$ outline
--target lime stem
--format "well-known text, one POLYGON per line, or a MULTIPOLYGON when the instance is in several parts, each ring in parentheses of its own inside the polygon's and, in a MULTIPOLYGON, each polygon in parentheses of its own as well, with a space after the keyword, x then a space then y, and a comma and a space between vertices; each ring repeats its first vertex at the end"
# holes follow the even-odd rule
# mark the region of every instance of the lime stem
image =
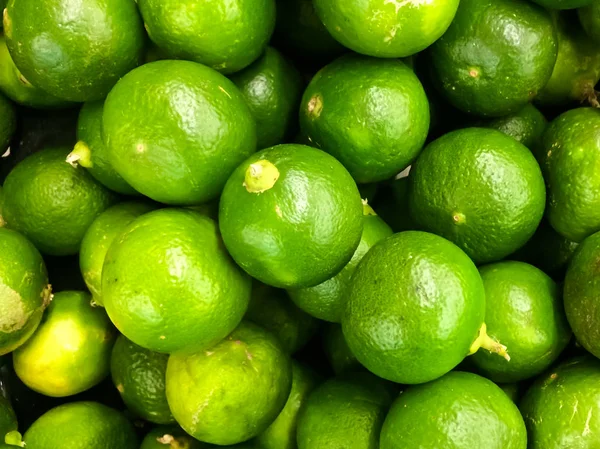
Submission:
POLYGON ((247 191, 251 193, 261 193, 270 189, 274 186, 280 175, 278 169, 270 162, 266 160, 261 160, 250 165, 247 169, 245 175, 245 179, 243 184, 247 191))
POLYGON ((480 329, 477 337, 473 343, 470 349, 470 355, 475 353, 481 348, 485 349, 492 353, 498 354, 508 361, 510 361, 510 355, 508 354, 507 347, 489 336, 486 331, 487 327, 485 323, 483 323, 480 329))
POLYGON ((587 81, 585 85, 583 92, 583 98, 582 102, 586 102, 591 106, 595 108, 600 108, 600 103, 598 100, 598 94, 595 90, 595 86, 593 82, 587 81))
POLYGON ((362 199, 363 209, 363 215, 366 216, 373 215, 371 216, 376 216, 377 214, 369 204, 367 199, 362 199))
POLYGON ((8 445, 21 447, 25 447, 25 444, 22 439, 22 435, 17 431, 9 431, 5 436, 5 440, 4 442, 8 445))
POLYGON ((67 156, 66 161, 67 162, 74 167, 80 165, 86 168, 90 168, 94 165, 91 160, 91 151, 88 145, 82 141, 78 141, 75 145, 73 151, 67 156))

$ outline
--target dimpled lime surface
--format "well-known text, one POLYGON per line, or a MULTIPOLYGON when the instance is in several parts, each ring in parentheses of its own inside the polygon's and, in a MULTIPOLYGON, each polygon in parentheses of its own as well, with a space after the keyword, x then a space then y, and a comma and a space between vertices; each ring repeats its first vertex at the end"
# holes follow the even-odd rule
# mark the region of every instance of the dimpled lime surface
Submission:
POLYGON ((535 154, 541 145, 543 135, 548 123, 545 117, 533 104, 528 104, 519 111, 509 115, 487 121, 482 124, 483 127, 495 129, 513 138, 528 148, 535 154))
POLYGON ((296 288, 316 285, 335 275, 348 263, 359 243, 363 226, 362 205, 359 192, 351 176, 338 161, 326 153, 310 147, 290 144, 276 146, 258 152, 239 166, 230 177, 221 196, 219 222, 224 241, 228 250, 239 265, 252 276, 269 285, 286 288, 296 288), (279 176, 273 187, 261 193, 250 192, 244 185, 247 171, 250 165, 262 160, 270 162, 277 169, 279 176))
POLYGON ((27 449, 138 449, 139 445, 133 426, 129 422, 121 413, 111 408, 96 402, 73 402, 52 409, 40 417, 27 431, 24 436, 27 449))
POLYGON ((361 261, 352 278, 347 306, 342 319, 343 333, 352 352, 363 365, 378 376, 400 383, 420 383, 430 381, 448 372, 461 362, 468 353, 484 320, 485 300, 483 284, 475 266, 468 256, 455 245, 439 236, 419 231, 408 231, 393 235, 374 246, 361 261))
POLYGON ((422 85, 412 70, 400 60, 384 60, 351 54, 341 57, 317 73, 304 93, 300 109, 300 122, 302 131, 313 145, 330 153, 342 163, 360 184, 384 180, 397 174, 412 162, 423 146, 429 129, 429 104, 422 85))
POLYGON ((101 292, 102 273, 104 261, 108 250, 113 241, 117 238, 127 225, 139 216, 152 210, 153 206, 149 203, 139 202, 124 202, 112 206, 97 217, 87 230, 82 241, 79 257, 80 268, 85 282, 93 297, 96 304, 100 305, 104 304, 101 292))
POLYGON ((580 357, 565 362, 537 379, 530 388, 521 402, 520 407, 527 427, 529 440, 528 449, 561 449, 566 448, 593 449, 597 447, 600 436, 600 361, 591 357, 580 357))
POLYGON ((543 140, 542 167, 548 187, 548 205, 547 216, 552 226, 562 235, 570 240, 579 242, 589 235, 600 230, 600 179, 597 175, 600 169, 600 111, 592 108, 579 108, 565 112, 553 121, 546 132, 543 140))
POLYGON ((4 437, 7 433, 12 431, 16 431, 18 426, 17 418, 13 409, 8 399, 1 395, 0 396, 0 442, 4 442, 4 437))
POLYGON ((578 9, 578 15, 582 26, 585 32, 596 44, 600 43, 600 1, 596 0, 592 0, 592 2, 587 6, 578 9))
POLYGON ((516 382, 538 375, 552 364, 567 345, 571 336, 571 331, 565 316, 559 287, 550 277, 537 268, 521 262, 506 261, 484 266, 480 270, 485 289, 486 299, 486 313, 485 318, 488 335, 507 346, 510 357, 510 362, 487 351, 479 351, 473 355, 473 360, 481 373, 495 382, 516 382))
POLYGON ((297 69, 278 51, 271 47, 267 47, 264 53, 251 65, 242 71, 233 75, 229 78, 237 85, 245 99, 256 122, 257 128, 257 147, 261 149, 281 143, 290 137, 290 131, 294 131, 297 121, 298 108, 304 87, 303 79, 297 69))
POLYGON ((97 216, 115 201, 115 196, 98 183, 81 167, 75 168, 64 161, 69 152, 68 148, 46 148, 28 157, 17 165, 9 174, 4 183, 5 201, 3 211, 3 217, 9 227, 23 233, 43 253, 50 255, 69 255, 77 253, 86 230, 97 216))
POLYGON ((497 117, 516 112, 533 99, 549 80, 557 57, 557 39, 550 15, 547 11, 529 1, 501 0, 461 0, 456 17, 446 33, 431 47, 430 58, 435 81, 446 97, 454 106, 464 111, 478 115, 497 117))
POLYGON ((459 2, 458 0, 386 0, 382 1, 368 0, 314 0, 317 13, 330 33, 340 42, 356 52, 372 56, 386 58, 395 58, 409 56, 426 48, 438 39, 445 32, 455 16, 459 2))
POLYGON ((45 308, 49 299, 48 276, 44 262, 39 252, 25 237, 14 231, 0 227, 0 355, 10 352, 25 342, 33 333, 38 326, 45 308))
POLYGON ((491 449, 527 449, 527 438, 525 425, 517 407, 501 389, 490 381, 474 374, 462 372, 452 372, 439 379, 427 384, 411 387, 402 393, 392 406, 383 426, 380 449, 428 448, 461 449, 486 448, 491 449))
POLYGON ((581 7, 592 4, 594 0, 531 0, 542 6, 553 9, 572 9, 581 7))
POLYGON ((157 201, 169 204, 188 205, 203 203, 219 195, 231 171, 256 150, 256 136, 255 123, 242 95, 234 84, 222 75, 207 67, 190 61, 157 61, 143 66, 129 73, 119 81, 106 100, 103 117, 103 136, 109 152, 109 161, 118 173, 139 192, 157 201))
POLYGON ((247 66, 260 56, 270 38, 275 24, 275 0, 139 0, 138 4, 150 37, 170 58, 192 60, 206 65, 224 73, 233 73, 247 66))
POLYGON ((211 219, 192 211, 180 209, 163 209, 143 215, 128 225, 123 232, 112 244, 105 259, 102 277, 102 293, 105 306, 111 319, 123 334, 138 345, 155 351, 168 353, 188 348, 203 349, 214 344, 229 334, 238 324, 246 311, 251 291, 251 281, 233 262, 223 246, 216 223, 211 219))
POLYGON ((130 341, 121 334, 117 339, 112 351, 111 362, 111 374, 113 382, 126 405, 134 414, 148 421, 160 424, 174 423, 174 419, 167 404, 165 380, 168 355, 154 352, 143 348, 130 341))
POLYGON ((274 336, 262 328, 251 323, 244 322, 226 338, 209 349, 189 355, 178 353, 170 355, 167 370, 167 398, 173 414, 179 424, 189 433, 200 441, 221 445, 236 444, 257 436, 269 426, 283 409, 290 392, 292 383, 292 369, 291 360, 274 336))
POLYGON ((428 145, 412 168, 409 180, 411 184, 409 198, 411 215, 422 228, 445 237, 458 245, 477 263, 490 262, 507 256, 525 244, 534 233, 544 214, 546 195, 544 182, 540 168, 531 152, 520 143, 498 131, 480 128, 468 128, 449 133, 428 145))
POLYGON ((148 433, 142 442, 140 449, 207 449, 214 446, 203 443, 196 440, 181 429, 175 426, 159 426, 148 433))
POLYGON ((0 150, 5 150, 12 138, 16 130, 17 120, 16 111, 13 104, 7 98, 0 94, 0 150))

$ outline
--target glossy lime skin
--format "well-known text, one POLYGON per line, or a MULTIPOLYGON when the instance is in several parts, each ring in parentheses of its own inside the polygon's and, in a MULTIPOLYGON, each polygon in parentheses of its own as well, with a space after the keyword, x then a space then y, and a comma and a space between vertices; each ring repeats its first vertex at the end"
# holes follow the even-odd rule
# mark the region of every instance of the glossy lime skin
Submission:
POLYGON ((243 96, 232 82, 214 70, 194 62, 166 60, 149 63, 125 75, 110 93, 105 103, 103 118, 103 137, 108 148, 108 159, 116 171, 137 191, 157 201, 168 204, 191 205, 203 203, 218 196, 231 172, 256 150, 256 126, 243 96))
POLYGON ((337 59, 317 73, 305 91, 300 108, 300 124, 303 133, 313 145, 333 155, 345 166, 358 183, 365 183, 381 181, 392 177, 408 166, 416 157, 424 144, 429 128, 429 104, 422 85, 413 71, 400 60, 383 60, 352 54, 337 59))
POLYGON ((1 395, 0 396, 0 442, 4 442, 4 437, 7 433, 12 431, 16 431, 18 427, 17 418, 13 409, 8 399, 1 395))
POLYGON ((260 56, 269 41, 275 25, 275 0, 211 0, 199 2, 195 0, 138 0, 138 4, 151 40, 171 58, 192 60, 206 65, 224 73, 233 73, 246 67, 260 56))
POLYGON ((214 221, 193 211, 182 209, 161 209, 141 216, 128 225, 110 247, 105 260, 102 277, 102 293, 105 306, 112 321, 125 336, 140 346, 154 351, 168 353, 186 349, 203 349, 213 345, 226 336, 237 326, 246 311, 251 292, 251 280, 234 263, 226 252, 214 221))
POLYGON ((323 333, 323 349, 331 367, 336 375, 346 372, 355 371, 361 371, 365 369, 356 358, 348 346, 344 337, 341 325, 336 323, 329 323, 323 333))
POLYGON ((175 426, 159 426, 148 433, 142 442, 140 449, 207 449, 214 446, 203 443, 196 440, 181 429, 175 426), (174 438, 170 443, 165 442, 170 440, 169 436, 174 438))
POLYGON ((329 32, 341 43, 358 53, 383 58, 394 58, 410 56, 425 49, 438 39, 447 30, 457 11, 459 0, 404 1, 392 0, 381 2, 370 0, 366 1, 354 0, 314 0, 315 9, 329 32))
POLYGON ((501 0, 461 0, 455 19, 445 34, 431 47, 430 60, 435 82, 449 101, 460 110, 482 116, 498 117, 517 112, 533 99, 549 80, 556 60, 558 47, 556 34, 549 12, 529 1, 501 0))
POLYGON ((600 169, 600 111, 593 108, 578 108, 565 112, 550 123, 543 140, 542 167, 548 188, 548 203, 547 216, 553 228, 567 239, 578 243, 589 235, 600 230, 600 194, 600 179, 597 175, 600 169))
POLYGON ((21 380, 31 389, 47 396, 56 397, 66 397, 82 392, 101 382, 110 372, 110 356, 116 337, 116 332, 104 310, 91 305, 91 297, 87 292, 65 291, 54 295, 42 322, 33 336, 13 352, 13 363, 15 371, 21 380))
POLYGON ((468 354, 484 320, 485 312, 485 297, 483 284, 475 265, 462 250, 444 238, 420 231, 406 231, 389 237, 372 248, 361 261, 351 280, 348 301, 342 320, 342 329, 350 350, 365 367, 382 378, 405 384, 423 383, 438 378, 458 365, 468 354))
POLYGON ((229 77, 240 90, 245 99, 256 122, 257 132, 257 147, 261 149, 285 142, 294 130, 298 120, 298 108, 304 87, 304 83, 301 75, 291 62, 286 59, 280 52, 271 47, 267 47, 262 55, 248 67, 229 77))
POLYGON ((443 377, 425 385, 412 386, 402 393, 394 403, 383 425, 381 436, 381 449, 424 448, 467 449, 478 448, 501 449, 527 449, 527 436, 524 423, 517 407, 501 389, 490 381, 475 374, 457 371, 449 373, 443 377))
POLYGON ((531 0, 538 4, 547 8, 556 9, 572 9, 581 7, 586 6, 592 4, 594 0, 531 0))
POLYGON ((47 305, 50 297, 46 267, 41 255, 32 243, 15 231, 0 227, 0 356, 9 353, 24 343, 34 333, 40 322, 43 312, 47 305))
POLYGON ((105 257, 112 243, 130 223, 138 217, 154 209, 150 203, 140 202, 123 202, 110 207, 98 216, 89 227, 84 236, 81 245, 79 257, 80 268, 84 280, 93 297, 94 302, 98 305, 104 305, 101 290, 102 274, 105 257))
POLYGON ((517 112, 503 117, 492 119, 481 124, 484 127, 498 130, 513 138, 528 148, 535 154, 541 145, 543 134, 546 129, 548 122, 542 113, 536 107, 531 104, 527 104, 526 106, 517 112))
POLYGON ((0 150, 4 151, 7 147, 12 139, 15 132, 16 131, 17 119, 16 111, 12 102, 1 94, 0 95, 0 150))
POLYGON ((600 43, 600 2, 596 0, 592 0, 590 4, 577 10, 578 14, 582 26, 585 32, 596 44, 600 43))
POLYGON ((528 449, 559 449, 571 447, 581 449, 593 449, 597 446, 600 433, 600 362, 595 358, 584 356, 566 361, 537 379, 527 392, 520 405, 528 432, 529 442, 528 449))
POLYGON ((537 268, 523 262, 505 261, 480 267, 480 273, 484 284, 486 299, 486 313, 485 318, 488 335, 507 346, 510 357, 510 362, 487 351, 479 351, 471 357, 483 375, 495 382, 516 382, 533 377, 541 373, 555 361, 567 345, 571 337, 571 330, 565 316, 559 287, 550 277, 537 268))
POLYGON ((313 316, 322 320, 339 323, 348 297, 348 288, 351 278, 359 263, 368 251, 378 242, 391 235, 393 231, 382 219, 373 212, 373 214, 365 215, 364 220, 363 231, 360 242, 351 260, 340 272, 330 279, 313 287, 289 291, 290 298, 302 309, 313 316))
POLYGON ((291 360, 274 336, 259 326, 244 321, 229 336, 209 349, 192 354, 175 353, 169 357, 166 380, 168 401, 174 416, 183 429, 200 441, 221 445, 235 444, 246 441, 264 432, 283 410, 292 386, 292 367, 291 360))
POLYGON ((303 145, 288 144, 276 146, 260 151, 241 164, 230 177, 221 196, 219 222, 225 245, 236 262, 250 275, 266 284, 282 288, 298 288, 316 285, 338 273, 350 260, 359 243, 363 226, 361 198, 354 180, 340 163, 325 152, 303 145), (280 176, 271 189, 259 194, 248 191, 244 185, 246 173, 250 165, 265 159, 275 166, 280 176))
POLYGON ((154 352, 143 348, 130 341, 121 334, 117 339, 112 350, 110 365, 112 380, 128 409, 141 418, 148 421, 159 424, 170 424, 175 422, 167 402, 165 381, 168 355, 154 352))
POLYGON ((429 144, 412 167, 410 178, 409 206, 412 217, 421 228, 440 235, 452 241, 465 251, 477 263, 491 262, 505 257, 524 245, 534 233, 542 218, 545 207, 546 195, 544 181, 540 168, 534 156, 526 147, 499 131, 480 128, 467 128, 449 133, 429 144))
POLYGON ((41 3, 10 0, 4 15, 4 28, 8 47, 17 67, 32 84, 64 100, 81 102, 101 99, 106 95, 119 78, 140 64, 144 53, 145 34, 134 0, 52 0, 41 3))
POLYGON ((24 441, 28 449, 95 449, 138 449, 139 443, 133 427, 121 413, 111 408, 96 402, 74 402, 56 407, 47 412, 34 422, 24 435, 24 441))
POLYGON ((96 181, 81 167, 73 167, 65 161, 70 149, 64 148, 46 148, 29 156, 17 165, 9 174, 4 183, 5 200, 3 210, 3 217, 9 227, 22 233, 44 254, 59 256, 77 254, 84 235, 90 225, 98 215, 115 202, 116 197, 96 181))

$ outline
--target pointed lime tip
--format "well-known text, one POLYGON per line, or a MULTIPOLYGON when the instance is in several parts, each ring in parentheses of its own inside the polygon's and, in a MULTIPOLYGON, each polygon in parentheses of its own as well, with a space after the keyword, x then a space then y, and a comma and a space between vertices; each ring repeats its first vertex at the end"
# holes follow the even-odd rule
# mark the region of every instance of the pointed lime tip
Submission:
POLYGON ((378 215, 377 214, 369 204, 367 199, 362 199, 363 209, 363 215, 366 216, 370 216, 368 215, 374 216, 378 215))
POLYGON ((94 165, 91 160, 91 151, 88 145, 82 141, 78 141, 75 145, 73 150, 67 157, 65 161, 74 167, 80 165, 86 168, 90 168, 94 165))
POLYGON ((279 178, 280 174, 277 168, 270 162, 266 160, 261 160, 250 165, 247 169, 245 175, 245 179, 243 184, 247 191, 251 193, 262 193, 272 188, 279 178))
POLYGON ((477 337, 473 343, 470 349, 469 356, 475 353, 481 348, 488 350, 489 352, 497 354, 502 357, 508 361, 511 359, 506 346, 492 338, 487 334, 487 327, 485 323, 483 323, 480 329, 477 337))

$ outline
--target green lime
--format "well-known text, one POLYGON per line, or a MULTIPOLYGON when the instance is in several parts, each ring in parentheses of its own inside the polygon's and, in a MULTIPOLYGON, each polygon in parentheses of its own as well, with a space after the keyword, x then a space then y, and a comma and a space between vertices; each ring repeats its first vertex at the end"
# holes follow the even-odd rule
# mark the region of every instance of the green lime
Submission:
POLYGON ((128 225, 109 248, 103 268, 102 281, 102 295, 105 307, 112 321, 125 336, 142 347, 155 351, 169 353, 185 349, 202 349, 211 346, 229 334, 238 324, 246 311, 251 292, 251 281, 233 262, 223 246, 216 223, 211 219, 193 211, 182 209, 162 209, 142 215, 128 225))
POLYGON ((289 298, 284 290, 277 289, 255 282, 253 286, 252 295, 246 314, 245 319, 261 326, 275 335, 285 350, 290 353, 294 353, 306 345, 316 332, 319 324, 317 320, 296 306, 289 298))
POLYGON ((228 337, 207 350, 191 354, 175 353, 169 357, 166 380, 168 401, 174 416, 183 429, 198 440, 219 445, 236 444, 257 436, 267 429, 283 409, 290 392, 292 383, 292 361, 272 334, 251 323, 243 322, 228 337))
POLYGON ((351 176, 336 159, 322 151, 303 145, 289 144, 276 146, 260 151, 241 164, 230 177, 221 196, 219 222, 225 245, 236 262, 253 277, 269 285, 285 288, 296 288, 317 285, 338 273, 350 260, 359 243, 363 226, 362 205, 357 187, 351 176))
POLYGON ((280 53, 272 47, 267 47, 262 56, 244 70, 229 77, 240 90, 245 99, 256 122, 257 132, 257 146, 261 149, 285 142, 292 134, 295 129, 300 101, 304 87, 302 77, 296 68, 280 53))
POLYGON ((302 131, 313 145, 333 155, 345 166, 358 183, 367 183, 380 181, 393 177, 408 166, 418 155, 426 139, 429 128, 429 105, 424 89, 416 75, 409 67, 399 60, 383 60, 353 54, 349 54, 336 60, 317 73, 304 93, 300 110, 300 123, 302 131))
POLYGON ((314 0, 315 9, 327 29, 339 42, 358 53, 383 58, 394 58, 410 56, 423 50, 440 38, 449 27, 457 11, 459 0, 385 0, 381 2, 354 0, 314 0))
POLYGON ((131 71, 117 83, 105 102, 103 117, 103 137, 108 148, 108 161, 121 176, 137 191, 157 201, 168 204, 189 205, 200 204, 218 196, 231 172, 239 164, 256 150, 256 135, 254 121, 242 95, 232 82, 214 70, 194 62, 169 60, 150 63, 131 71))
POLYGON ((48 277, 45 264, 40 254, 33 244, 20 234, 14 231, 0 227, 0 355, 7 354, 20 346, 34 333, 40 322, 44 310, 51 299, 51 289, 48 283, 48 277))
POLYGON ((557 57, 557 38, 550 14, 542 8, 528 1, 502 0, 461 0, 456 17, 445 34, 431 47, 430 60, 435 81, 446 97, 455 107, 469 113, 484 116, 498 117, 519 111, 536 96, 549 80, 557 57))
POLYGON ((473 353, 482 346, 506 357, 506 348, 484 334, 485 298, 484 287, 476 267, 466 254, 455 245, 441 237, 420 231, 406 231, 389 237, 372 248, 360 262, 351 280, 347 305, 342 320, 343 333, 351 351, 365 367, 382 378, 405 384, 423 383, 438 378, 458 365, 469 353, 473 353))
POLYGON ((395 389, 384 381, 368 373, 352 373, 328 380, 315 389, 309 396, 301 410, 298 418, 297 431, 297 437, 298 449, 331 449, 346 448, 379 449, 379 434, 387 411, 394 398, 395 389))
POLYGON ((113 242, 121 233, 127 225, 141 215, 153 210, 153 206, 149 203, 137 202, 125 202, 114 205, 103 212, 91 223, 82 240, 79 257, 80 268, 83 278, 97 305, 104 305, 101 290, 102 273, 104 261, 109 248, 113 242))
POLYGON ((4 29, 9 50, 17 67, 32 84, 55 96, 65 100, 81 102, 101 99, 106 95, 119 78, 137 66, 143 59, 145 37, 143 27, 134 0, 83 0, 74 4, 67 0, 49 0, 42 3, 10 0, 4 12, 4 29))
POLYGON ((360 242, 351 260, 340 272, 330 279, 316 286, 294 290, 289 290, 289 295, 296 305, 316 318, 332 322, 340 322, 348 296, 348 286, 355 270, 360 261, 371 248, 377 243, 393 233, 391 229, 373 210, 366 202, 363 206, 364 220, 363 231, 360 242))
POLYGON ((17 418, 9 400, 0 394, 0 443, 4 442, 5 436, 7 433, 16 431, 18 427, 17 418))
POLYGON ((5 97, 0 92, 0 151, 4 152, 12 139, 15 132, 16 131, 17 119, 16 111, 12 102, 5 97))
POLYGON ((596 44, 600 44, 600 1, 596 0, 592 0, 587 6, 578 9, 578 15, 582 26, 585 32, 596 44))
POLYGON ((224 73, 231 73, 241 70, 258 58, 265 48, 272 34, 275 23, 275 0, 212 0, 200 2, 196 0, 138 0, 138 5, 144 20, 146 29, 152 41, 171 58, 192 60, 206 65, 224 73))
POLYGON ((516 382, 533 377, 543 372, 556 360, 567 345, 571 337, 571 331, 565 316, 559 287, 550 277, 537 268, 522 262, 506 261, 485 266, 480 269, 486 295, 486 312, 485 317, 488 334, 509 347, 510 362, 487 352, 479 352, 473 355, 474 362, 483 375, 495 382, 516 382))
POLYGON ((589 5, 595 0, 531 0, 538 4, 547 8, 556 9, 573 9, 589 5))
POLYGON ((593 108, 577 108, 565 112, 551 122, 544 136, 543 142, 542 165, 548 188, 548 205, 547 216, 553 228, 567 239, 578 242, 600 229, 600 195, 596 192, 600 191, 600 179, 597 175, 600 169, 600 111, 593 108))
POLYGON ((24 441, 28 449, 138 449, 139 445, 134 429, 127 419, 119 412, 111 408, 96 402, 72 402, 54 408, 47 412, 34 422, 24 435, 24 441))
POLYGON ((148 421, 159 424, 167 424, 174 423, 174 419, 171 413, 167 402, 165 380, 168 359, 169 355, 154 352, 143 348, 130 341, 121 334, 117 339, 112 352, 110 366, 112 380, 127 407, 136 415, 148 421))
POLYGON ((410 178, 410 213, 421 228, 440 235, 452 241, 462 249, 478 264, 502 259, 524 245, 536 231, 544 213, 546 196, 544 181, 540 168, 534 156, 526 147, 499 131, 481 128, 468 128, 449 133, 429 144, 412 167, 410 178))
POLYGON ((326 357, 333 371, 338 375, 345 372, 360 371, 364 369, 349 348, 343 334, 341 325, 334 323, 329 323, 325 329, 323 336, 323 345, 326 357))
POLYGON ((394 232, 400 232, 410 230, 417 230, 418 228, 411 215, 409 209, 409 173, 412 167, 408 167, 403 173, 387 183, 382 183, 377 195, 373 203, 378 215, 391 227, 394 232))
POLYGON ((535 154, 541 145, 543 135, 548 123, 545 117, 536 107, 531 104, 527 104, 526 106, 517 112, 503 117, 492 119, 481 124, 482 127, 496 129, 513 138, 528 148, 535 154))
POLYGON ((522 394, 521 389, 521 384, 517 383, 508 383, 506 384, 497 384, 504 392, 514 403, 518 403, 519 399, 520 399, 522 394))
POLYGON ((5 224, 4 220, 2 216, 3 207, 4 203, 4 191, 2 186, 0 184, 0 227, 3 227, 5 224))
POLYGON ((528 449, 561 449, 565 448, 594 449, 598 446, 600 431, 600 363, 597 359, 586 356, 568 360, 539 378, 530 388, 521 402, 520 407, 527 427, 529 439, 528 449))
POLYGON ((139 449, 207 449, 211 446, 196 440, 190 436, 181 429, 175 426, 160 426, 150 431, 145 437, 139 449))
POLYGON ((13 363, 15 371, 23 383, 33 390, 50 397, 62 397, 69 396, 85 391, 101 382, 110 372, 110 355, 117 334, 104 310, 91 305, 91 297, 87 292, 65 291, 55 294, 35 334, 13 353, 13 363))
POLYGON ((472 449, 477 448, 500 449, 527 449, 527 436, 524 423, 517 407, 501 389, 489 380, 471 373, 461 372, 452 372, 437 380, 423 385, 413 386, 404 391, 393 404, 383 426, 381 434, 381 449, 428 448, 472 449))
POLYGON ((65 148, 46 148, 27 157, 12 170, 4 182, 4 198, 3 217, 8 226, 24 234, 43 253, 50 255, 72 255, 78 252, 84 235, 90 225, 99 214, 115 202, 116 197, 93 179, 83 168, 75 168, 64 161, 69 151, 65 148))

